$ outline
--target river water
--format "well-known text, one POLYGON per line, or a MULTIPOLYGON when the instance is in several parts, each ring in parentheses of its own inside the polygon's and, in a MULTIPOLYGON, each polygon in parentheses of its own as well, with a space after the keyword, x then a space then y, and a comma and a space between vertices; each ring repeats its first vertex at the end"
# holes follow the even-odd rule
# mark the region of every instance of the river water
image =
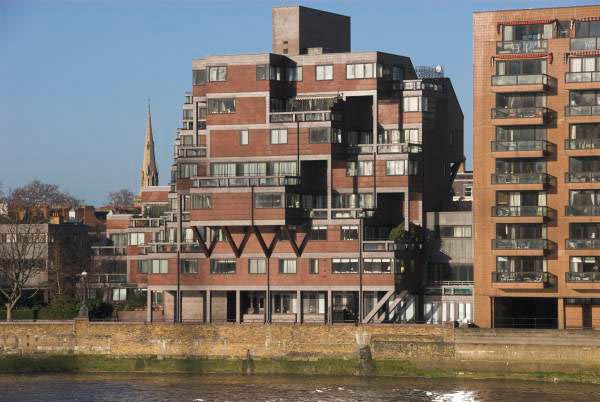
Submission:
POLYGON ((495 401, 528 402, 600 401, 600 386, 579 384, 508 381, 486 381, 395 378, 374 378, 291 376, 265 376, 162 374, 81 374, 77 375, 58 374, 54 375, 0 375, 0 401, 14 402, 27 401, 185 401, 193 402, 224 401, 417 401, 450 402, 495 401))

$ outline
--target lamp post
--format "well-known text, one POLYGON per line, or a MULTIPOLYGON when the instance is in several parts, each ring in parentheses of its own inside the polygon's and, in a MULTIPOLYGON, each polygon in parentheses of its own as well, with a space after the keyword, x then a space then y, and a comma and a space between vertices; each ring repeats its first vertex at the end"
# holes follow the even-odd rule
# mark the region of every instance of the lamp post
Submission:
POLYGON ((81 274, 81 279, 82 293, 83 291, 82 298, 82 302, 79 311, 78 317, 81 318, 89 319, 89 311, 87 305, 87 272, 84 270, 81 274))

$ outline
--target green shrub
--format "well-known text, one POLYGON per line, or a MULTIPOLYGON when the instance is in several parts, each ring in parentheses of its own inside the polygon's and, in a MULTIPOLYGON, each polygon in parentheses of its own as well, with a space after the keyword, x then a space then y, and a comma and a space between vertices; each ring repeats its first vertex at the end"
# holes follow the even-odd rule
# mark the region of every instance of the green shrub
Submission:
POLYGON ((38 318, 45 320, 55 320, 74 319, 78 314, 80 305, 78 301, 64 297, 59 296, 52 299, 48 305, 39 310, 38 318))
POLYGON ((103 320, 112 318, 113 308, 112 304, 106 303, 99 299, 91 299, 86 302, 89 312, 89 318, 95 320, 103 320))

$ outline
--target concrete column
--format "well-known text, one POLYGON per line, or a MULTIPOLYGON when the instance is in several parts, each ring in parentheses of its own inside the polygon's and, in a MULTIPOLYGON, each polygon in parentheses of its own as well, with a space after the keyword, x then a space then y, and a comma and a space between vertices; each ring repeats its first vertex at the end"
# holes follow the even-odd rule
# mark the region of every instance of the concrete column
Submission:
POLYGON ((565 315, 564 298, 558 298, 557 300, 558 306, 557 304, 558 320, 558 329, 565 329, 565 315))
POLYGON ((327 292, 327 322, 330 324, 332 324, 332 311, 333 313, 332 304, 332 292, 330 288, 327 292))
POLYGON ((206 317, 205 322, 207 323, 211 323, 211 292, 212 291, 208 290, 206 292, 206 298, 205 303, 206 307, 206 317))
POLYGON ((149 323, 153 322, 152 321, 152 291, 148 289, 147 292, 147 312, 146 321, 149 323))
POLYGON ((302 304, 301 291, 298 289, 296 293, 296 297, 297 319, 297 323, 302 323, 302 304))
POLYGON ((241 299, 240 290, 236 290, 236 323, 240 323, 241 321, 241 305, 240 307, 241 299))

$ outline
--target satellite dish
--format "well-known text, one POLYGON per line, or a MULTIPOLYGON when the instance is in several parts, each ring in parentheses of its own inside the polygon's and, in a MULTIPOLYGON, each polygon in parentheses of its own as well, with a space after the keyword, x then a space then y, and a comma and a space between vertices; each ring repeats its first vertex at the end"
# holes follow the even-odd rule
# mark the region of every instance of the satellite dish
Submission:
POLYGON ((435 67, 435 71, 438 73, 442 73, 443 71, 443 67, 442 65, 438 65, 435 67))

